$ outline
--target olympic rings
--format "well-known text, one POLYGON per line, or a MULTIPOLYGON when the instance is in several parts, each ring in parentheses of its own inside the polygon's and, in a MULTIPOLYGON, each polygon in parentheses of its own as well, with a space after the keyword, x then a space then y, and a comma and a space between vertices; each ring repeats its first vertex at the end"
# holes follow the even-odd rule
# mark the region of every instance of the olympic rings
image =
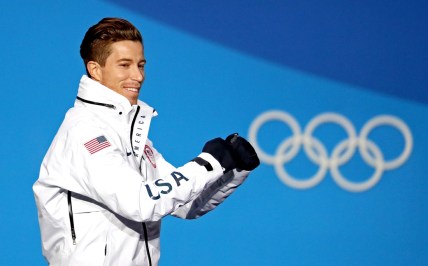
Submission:
POLYGON ((256 118, 250 126, 249 133, 249 140, 254 147, 261 161, 267 164, 274 166, 275 171, 280 179, 288 186, 299 189, 307 189, 315 186, 322 181, 329 169, 334 181, 342 188, 351 192, 362 192, 371 188, 377 184, 381 178, 384 171, 394 169, 402 165, 410 156, 413 146, 413 138, 410 129, 402 120, 397 117, 389 115, 383 115, 377 116, 369 120, 363 127, 358 135, 352 123, 345 116, 335 113, 324 113, 316 116, 310 121, 302 133, 300 126, 294 117, 288 113, 278 110, 272 110, 261 114, 256 118), (372 140, 368 139, 370 132, 375 128, 380 126, 389 126, 397 129, 404 136, 404 148, 401 154, 397 158, 386 161, 382 152, 379 148, 372 140), (284 123, 291 129, 292 135, 281 142, 273 155, 266 153, 259 145, 257 138, 258 133, 261 127, 269 121, 279 121, 284 123), (339 167, 347 163, 358 149, 364 162, 375 169, 371 177, 361 182, 357 182, 351 181, 341 174, 339 167), (310 161, 319 167, 318 171, 311 177, 303 180, 292 177, 287 171, 284 165, 292 160, 300 150, 302 146, 310 161), (343 140, 337 144, 329 155, 326 148, 319 139, 313 136, 315 129, 321 125, 321 124, 332 123, 341 126, 345 131, 347 135, 347 139, 343 140))

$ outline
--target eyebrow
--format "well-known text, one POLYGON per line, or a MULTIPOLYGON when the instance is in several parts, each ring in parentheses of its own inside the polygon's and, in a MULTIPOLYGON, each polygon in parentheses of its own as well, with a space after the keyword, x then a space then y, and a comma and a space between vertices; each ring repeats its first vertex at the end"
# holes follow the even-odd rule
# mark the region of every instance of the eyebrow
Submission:
MULTIPOLYGON (((123 62, 132 62, 133 60, 125 58, 121 58, 123 59, 120 59, 117 61, 118 63, 123 62)), ((139 63, 146 63, 146 59, 141 59, 143 60, 139 61, 139 63)))

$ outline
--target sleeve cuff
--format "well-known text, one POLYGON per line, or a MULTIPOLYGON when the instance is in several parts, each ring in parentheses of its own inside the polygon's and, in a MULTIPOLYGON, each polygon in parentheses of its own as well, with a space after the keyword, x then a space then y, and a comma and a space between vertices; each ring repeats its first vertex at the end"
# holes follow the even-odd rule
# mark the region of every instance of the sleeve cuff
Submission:
POLYGON ((217 172, 218 172, 221 174, 223 174, 224 170, 220 164, 212 155, 208 153, 202 152, 203 153, 199 154, 197 158, 200 158, 205 161, 212 167, 212 171, 217 172))
POLYGON ((212 165, 207 161, 204 159, 200 157, 196 157, 191 161, 195 162, 201 166, 204 166, 205 167, 207 171, 212 171, 213 169, 212 165))

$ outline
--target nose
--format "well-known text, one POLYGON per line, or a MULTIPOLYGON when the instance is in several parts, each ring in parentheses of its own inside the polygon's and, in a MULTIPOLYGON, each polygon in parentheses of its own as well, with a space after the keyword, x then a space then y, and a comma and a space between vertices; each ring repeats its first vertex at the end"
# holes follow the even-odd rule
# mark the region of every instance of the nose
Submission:
POLYGON ((144 68, 141 67, 137 65, 134 68, 133 66, 132 74, 131 78, 136 81, 140 82, 141 84, 144 81, 145 77, 145 73, 144 68))

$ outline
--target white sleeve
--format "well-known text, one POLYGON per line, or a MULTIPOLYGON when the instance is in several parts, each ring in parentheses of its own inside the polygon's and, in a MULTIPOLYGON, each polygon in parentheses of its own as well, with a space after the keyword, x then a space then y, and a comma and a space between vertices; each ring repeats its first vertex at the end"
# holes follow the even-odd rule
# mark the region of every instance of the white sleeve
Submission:
POLYGON ((234 171, 230 171, 217 180, 207 188, 195 199, 183 206, 179 208, 171 214, 177 217, 185 219, 193 219, 198 218, 217 207, 220 204, 236 190, 246 179, 250 172, 246 171, 239 171, 236 169, 232 170, 234 171))
MULTIPOLYGON (((203 215, 212 210, 220 204, 236 190, 246 179, 250 172, 248 171, 234 169, 223 175, 210 185, 206 187, 202 193, 197 197, 179 208, 172 213, 174 216, 185 219, 193 219, 198 218, 203 215)), ((161 166, 159 170, 162 176, 169 173, 164 171, 171 171, 175 168, 163 158, 163 156, 154 148, 153 148, 156 158, 156 163, 161 166)), ((203 154, 199 156, 203 159, 209 158, 210 154, 203 154)), ((204 165, 200 167, 204 170, 204 165)), ((152 146, 151 141, 150 144, 152 146)))

